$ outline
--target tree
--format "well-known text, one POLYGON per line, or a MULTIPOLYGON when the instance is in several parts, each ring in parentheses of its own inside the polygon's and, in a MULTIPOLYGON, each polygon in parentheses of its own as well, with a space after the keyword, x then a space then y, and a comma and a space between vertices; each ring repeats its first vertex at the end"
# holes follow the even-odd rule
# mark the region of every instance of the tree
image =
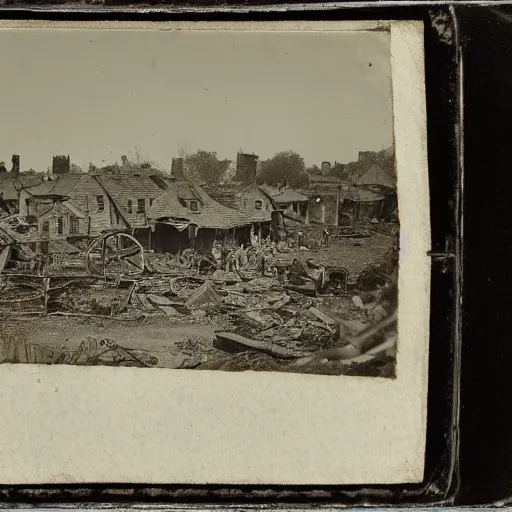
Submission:
POLYGON ((272 158, 263 162, 261 172, 258 178, 258 183, 266 183, 270 185, 285 184, 292 187, 300 187, 308 184, 308 178, 305 169, 304 159, 298 154, 292 151, 279 152, 272 158))
POLYGON ((209 184, 217 184, 222 181, 232 161, 226 159, 220 160, 217 156, 216 152, 211 152, 203 150, 199 150, 187 157, 184 166, 184 174, 186 179, 197 182, 203 182, 209 184))

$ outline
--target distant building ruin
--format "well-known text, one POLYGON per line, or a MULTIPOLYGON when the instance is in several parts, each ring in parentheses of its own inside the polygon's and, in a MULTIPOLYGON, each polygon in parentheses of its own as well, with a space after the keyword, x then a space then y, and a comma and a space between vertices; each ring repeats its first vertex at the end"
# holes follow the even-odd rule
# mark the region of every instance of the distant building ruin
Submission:
POLYGON ((184 161, 182 157, 177 157, 179 158, 173 158, 172 161, 171 173, 172 177, 178 180, 183 180, 184 178, 184 161))
POLYGON ((63 155, 58 155, 53 157, 52 166, 52 173, 55 175, 69 174, 71 169, 70 159, 69 154, 67 157, 63 155))
POLYGON ((20 156, 15 154, 12 157, 12 169, 11 171, 13 175, 19 175, 20 171, 20 156))
POLYGON ((331 163, 327 161, 323 161, 321 165, 321 171, 322 175, 329 175, 329 174, 331 170, 331 163))
POLYGON ((237 155, 236 170, 234 180, 247 184, 254 183, 258 173, 258 169, 259 157, 253 153, 252 154, 244 153, 240 151, 237 155))

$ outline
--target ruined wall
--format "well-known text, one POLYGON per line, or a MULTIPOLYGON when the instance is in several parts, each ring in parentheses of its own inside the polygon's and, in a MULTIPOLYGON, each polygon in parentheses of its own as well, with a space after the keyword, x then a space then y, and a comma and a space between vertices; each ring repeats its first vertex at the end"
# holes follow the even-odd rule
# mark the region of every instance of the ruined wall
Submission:
POLYGON ((237 155, 236 170, 234 180, 247 184, 251 183, 255 181, 258 169, 258 165, 259 157, 253 154, 248 154, 239 152, 237 155))
POLYGON ((336 224, 336 196, 328 195, 315 195, 310 200, 308 204, 309 216, 309 222, 315 223, 336 224), (319 197, 320 201, 316 201, 319 197))
POLYGON ((55 175, 70 174, 70 159, 69 154, 67 157, 63 155, 58 155, 53 157, 52 166, 52 173, 55 175))
POLYGON ((178 180, 182 180, 185 179, 184 176, 184 162, 183 158, 179 157, 180 158, 173 158, 172 160, 172 164, 171 173, 174 178, 178 180))
POLYGON ((12 157, 12 174, 16 176, 19 175, 20 171, 20 156, 15 154, 12 157))
POLYGON ((325 223, 330 224, 336 224, 337 213, 337 209, 336 208, 337 204, 336 197, 325 197, 324 200, 326 207, 326 212, 325 223))

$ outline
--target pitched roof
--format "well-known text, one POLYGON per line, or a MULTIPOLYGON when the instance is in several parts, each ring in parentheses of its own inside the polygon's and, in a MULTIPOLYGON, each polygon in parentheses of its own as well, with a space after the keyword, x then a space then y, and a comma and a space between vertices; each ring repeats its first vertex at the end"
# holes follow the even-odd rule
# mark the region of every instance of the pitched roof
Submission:
POLYGON ((234 209, 238 209, 239 205, 239 197, 240 193, 239 188, 241 187, 235 187, 232 185, 211 185, 209 186, 204 186, 203 189, 214 199, 221 204, 230 208, 234 209))
POLYGON ((0 193, 2 193, 4 200, 18 200, 18 193, 17 188, 27 188, 36 186, 42 182, 42 176, 22 176, 24 175, 14 176, 12 174, 2 175, 0 179, 0 193))
POLYGON ((70 213, 76 217, 82 218, 86 218, 86 214, 75 204, 72 202, 68 200, 67 200, 62 203, 64 207, 66 207, 70 212, 70 213))
POLYGON ((308 197, 292 189, 288 188, 284 188, 280 189, 276 187, 271 187, 267 185, 263 185, 258 188, 264 193, 275 203, 303 202, 308 201, 308 197))
POLYGON ((203 228, 222 229, 229 229, 251 224, 252 220, 246 215, 241 212, 225 206, 216 201, 210 196, 200 186, 188 184, 189 183, 181 181, 170 184, 168 189, 154 200, 153 205, 149 207, 148 217, 153 220, 168 218, 178 219, 203 228), (183 200, 187 198, 182 195, 190 195, 191 192, 197 197, 201 204, 200 211, 196 212, 192 212, 189 208, 183 205, 183 200))
POLYGON ((38 210, 38 217, 45 215, 54 210, 61 213, 64 208, 74 216, 80 218, 87 218, 86 214, 75 204, 68 200, 60 202, 52 201, 52 203, 43 203, 42 207, 43 206, 47 207, 38 210))
POLYGON ((131 174, 120 174, 118 175, 98 175, 93 177, 98 181, 108 194, 121 214, 130 225, 132 227, 142 227, 146 225, 145 215, 137 214, 137 204, 132 204, 132 214, 128 209, 128 200, 135 201, 139 199, 155 199, 164 192, 167 183, 162 180, 153 179, 151 176, 138 176, 131 174))
POLYGON ((356 202, 371 202, 380 201, 384 199, 384 195, 379 191, 378 187, 366 186, 358 186, 356 187, 351 187, 346 191, 345 199, 350 200, 356 202))
POLYGON ((313 174, 309 174, 309 180, 311 184, 326 184, 341 185, 342 181, 343 180, 339 177, 335 176, 317 175, 313 174))
POLYGON ((32 196, 45 195, 58 195, 65 196, 79 183, 81 179, 93 179, 85 174, 64 174, 53 180, 49 180, 29 188, 28 191, 32 196))

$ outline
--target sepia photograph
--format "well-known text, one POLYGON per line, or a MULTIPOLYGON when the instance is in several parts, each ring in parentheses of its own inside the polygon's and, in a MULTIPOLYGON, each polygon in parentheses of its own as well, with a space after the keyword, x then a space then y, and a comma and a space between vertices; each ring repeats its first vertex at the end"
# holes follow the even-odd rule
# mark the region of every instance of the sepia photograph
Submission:
POLYGON ((238 371, 251 370, 394 378, 397 338, 399 219, 394 145, 389 31, 304 33, 201 32, 46 30, 20 29, 0 32, 1 48, 16 48, 16 56, 4 49, 0 63, 6 75, 17 78, 2 85, 2 108, 0 182, 1 362, 12 363, 126 366, 153 368, 238 371), (334 45, 338 48, 336 59, 316 59, 334 45))
POLYGON ((0 23, 0 119, 0 361, 1 409, 11 411, 0 420, 0 483, 74 483, 87 482, 221 484, 373 484, 421 482, 424 470, 430 297, 430 230, 422 27, 421 21, 226 23, 50 22, 38 20, 0 23))

